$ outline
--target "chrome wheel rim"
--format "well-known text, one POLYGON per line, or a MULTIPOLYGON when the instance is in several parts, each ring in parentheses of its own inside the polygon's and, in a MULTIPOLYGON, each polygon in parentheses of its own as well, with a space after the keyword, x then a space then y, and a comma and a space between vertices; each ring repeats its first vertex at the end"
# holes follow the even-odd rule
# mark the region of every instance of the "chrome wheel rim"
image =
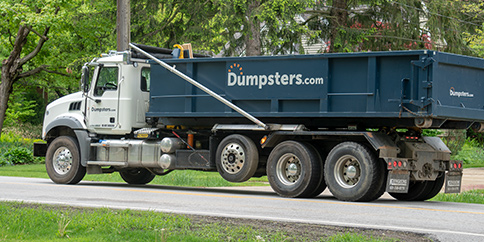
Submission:
POLYGON ((334 176, 337 183, 342 187, 347 188, 351 188, 357 185, 360 179, 361 175, 361 170, 360 163, 357 158, 351 155, 344 155, 338 159, 335 165, 334 172, 334 176))
POLYGON ((276 168, 276 174, 278 178, 283 184, 288 185, 292 185, 296 183, 299 179, 301 175, 302 168, 301 166, 301 162, 297 156, 291 153, 287 153, 280 157, 277 163, 276 168))
POLYGON ((237 174, 243 167, 245 163, 246 158, 244 149, 243 148, 240 144, 236 143, 228 143, 224 148, 222 152, 222 167, 227 173, 232 174, 237 174))
POLYGON ((71 170, 73 162, 73 157, 71 151, 66 147, 60 147, 54 152, 53 161, 53 167, 56 173, 61 174, 59 175, 64 175, 66 174, 71 170))

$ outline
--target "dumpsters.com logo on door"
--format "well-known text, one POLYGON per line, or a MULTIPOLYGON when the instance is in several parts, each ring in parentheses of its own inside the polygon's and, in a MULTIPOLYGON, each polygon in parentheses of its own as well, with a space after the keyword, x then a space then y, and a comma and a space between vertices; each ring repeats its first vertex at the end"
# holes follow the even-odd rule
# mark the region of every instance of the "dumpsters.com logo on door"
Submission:
POLYGON ((281 73, 277 71, 273 73, 267 74, 244 74, 244 70, 242 66, 237 63, 233 63, 228 67, 227 84, 230 87, 234 86, 245 87, 258 87, 258 89, 268 86, 308 86, 313 85, 315 86, 324 84, 324 77, 306 77, 301 73, 281 73))

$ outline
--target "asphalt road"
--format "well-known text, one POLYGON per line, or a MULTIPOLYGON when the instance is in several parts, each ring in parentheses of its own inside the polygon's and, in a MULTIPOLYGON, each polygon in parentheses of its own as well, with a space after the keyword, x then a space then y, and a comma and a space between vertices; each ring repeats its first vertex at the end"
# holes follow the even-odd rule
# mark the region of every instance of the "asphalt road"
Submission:
POLYGON ((279 197, 267 187, 243 188, 184 188, 155 185, 137 186, 115 183, 91 182, 84 181, 77 185, 57 185, 47 179, 12 177, 0 177, 0 201, 21 201, 65 205, 147 210, 175 213, 272 220, 291 222, 300 222, 339 226, 410 231, 419 233, 430 234, 433 239, 441 241, 484 241, 484 205, 437 202, 401 202, 385 197, 370 203, 340 202, 327 193, 313 199, 291 199, 279 197))

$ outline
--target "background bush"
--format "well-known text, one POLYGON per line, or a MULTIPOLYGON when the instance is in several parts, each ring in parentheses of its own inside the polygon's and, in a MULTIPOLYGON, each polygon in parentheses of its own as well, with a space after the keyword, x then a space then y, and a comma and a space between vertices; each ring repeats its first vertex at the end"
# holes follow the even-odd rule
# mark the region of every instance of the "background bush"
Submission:
POLYGON ((44 157, 33 157, 33 143, 42 141, 40 138, 41 129, 40 125, 23 124, 19 124, 14 127, 12 126, 6 127, 0 138, 0 166, 22 164, 40 163, 44 162, 44 157))
POLYGON ((32 151, 25 147, 12 147, 12 148, 8 150, 4 153, 1 156, 2 163, 7 164, 28 164, 33 163, 35 162, 35 158, 33 155, 32 151))
POLYGON ((458 153, 462 148, 463 147, 465 142, 466 142, 466 130, 456 129, 458 130, 442 130, 442 134, 438 135, 443 141, 451 151, 453 155, 458 154, 458 153))
POLYGON ((461 160, 464 164, 483 165, 484 165, 484 150, 482 146, 477 140, 470 138, 469 137, 463 145, 462 148, 457 154, 452 156, 452 159, 457 160, 461 160))

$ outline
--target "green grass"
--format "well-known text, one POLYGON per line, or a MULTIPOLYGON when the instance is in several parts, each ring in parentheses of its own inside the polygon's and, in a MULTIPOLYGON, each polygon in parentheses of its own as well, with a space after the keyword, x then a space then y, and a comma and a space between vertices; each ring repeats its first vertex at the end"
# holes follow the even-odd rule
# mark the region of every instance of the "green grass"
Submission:
POLYGON ((73 241, 224 241, 230 238, 237 240, 257 241, 258 235, 262 238, 275 241, 283 240, 284 235, 279 232, 268 234, 247 226, 236 227, 220 226, 216 224, 200 225, 192 224, 189 218, 184 216, 142 211, 101 209, 73 209, 65 208, 57 209, 50 206, 30 207, 30 205, 15 203, 1 203, 0 208, 0 223, 4 226, 0 226, 0 240, 19 241, 61 241, 69 239, 73 241))
MULTIPOLYGON (((166 185, 171 186, 209 187, 240 186, 260 186, 267 185, 267 177, 257 178, 251 178, 249 181, 241 183, 232 183, 225 180, 216 172, 209 172, 186 170, 176 170, 164 176, 157 176, 150 184, 166 185)), ((39 178, 49 178, 45 169, 45 165, 41 164, 32 164, 30 165, 26 165, 6 166, 0 167, 0 176, 32 177, 39 178)), ((93 181, 116 182, 120 182, 124 183, 118 172, 108 174, 104 174, 86 175, 83 181, 93 181)))
POLYGON ((64 207, 45 205, 28 204, 15 202, 0 202, 0 241, 144 241, 383 241, 379 239, 375 239, 370 236, 347 232, 329 236, 325 234, 305 235, 304 231, 295 231, 299 234, 291 234, 274 227, 252 225, 248 223, 213 222, 200 219, 194 221, 188 216, 177 215, 146 211, 102 209, 88 209, 64 207))
POLYGON ((450 194, 440 193, 435 197, 430 200, 433 201, 452 202, 467 203, 484 204, 484 190, 478 189, 477 190, 473 190, 465 191, 459 194, 450 194))

